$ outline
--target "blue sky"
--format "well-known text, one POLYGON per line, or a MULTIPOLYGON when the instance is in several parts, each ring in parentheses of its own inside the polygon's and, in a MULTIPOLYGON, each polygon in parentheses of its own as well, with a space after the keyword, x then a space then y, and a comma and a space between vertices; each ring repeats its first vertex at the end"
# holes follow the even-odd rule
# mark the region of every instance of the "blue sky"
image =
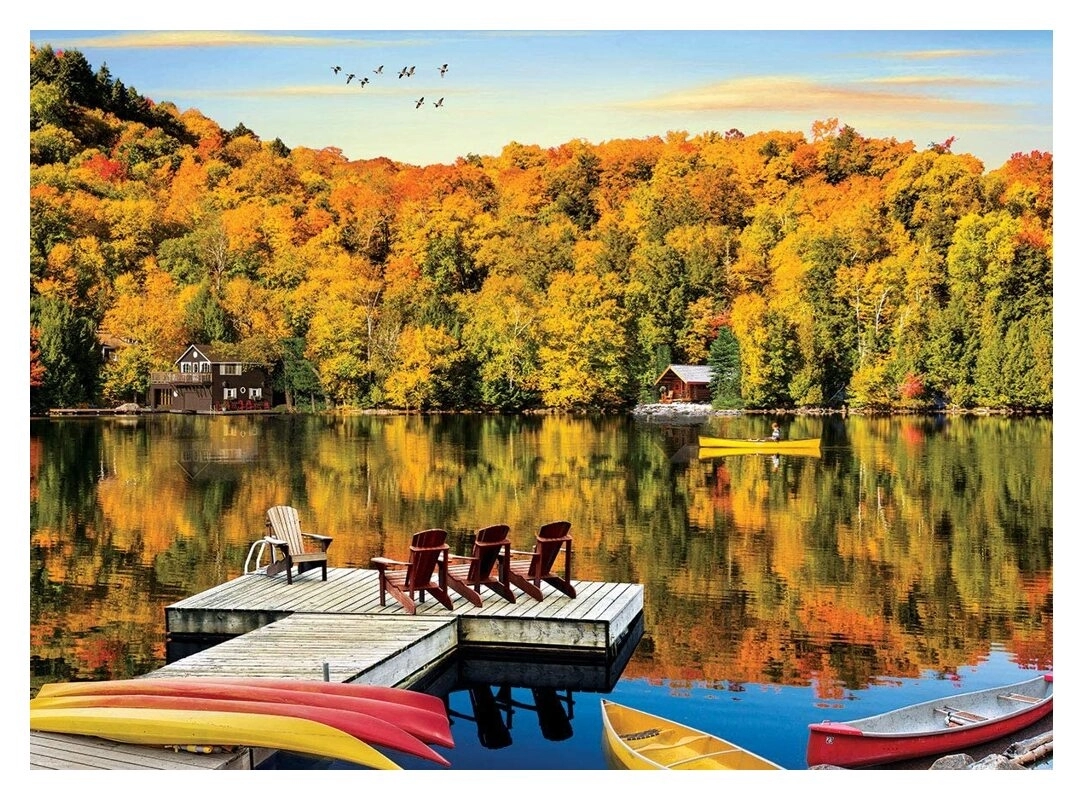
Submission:
MULTIPOLYGON (((576 138, 595 143, 617 138, 639 138, 672 132, 795 130, 809 136, 813 121, 835 118, 869 137, 891 137, 923 147, 955 137, 953 152, 971 152, 993 170, 1016 152, 1053 151, 1053 30, 813 30, 726 29, 713 20, 714 30, 666 30, 645 20, 622 30, 604 29, 586 19, 581 30, 556 30, 543 19, 496 18, 501 30, 465 16, 466 29, 411 30, 424 15, 377 18, 378 27, 368 30, 252 30, 251 25, 265 20, 248 14, 245 27, 222 27, 228 16, 203 22, 202 29, 176 30, 165 27, 118 30, 31 27, 30 42, 80 50, 95 70, 106 63, 113 77, 151 98, 198 110, 228 129, 242 122, 265 140, 281 138, 288 147, 338 147, 348 159, 386 157, 413 164, 449 163, 466 154, 496 155, 509 141, 551 147, 576 138), (406 66, 416 67, 411 77, 397 77, 406 66)), ((364 14, 320 14, 321 19, 365 20, 364 14)))

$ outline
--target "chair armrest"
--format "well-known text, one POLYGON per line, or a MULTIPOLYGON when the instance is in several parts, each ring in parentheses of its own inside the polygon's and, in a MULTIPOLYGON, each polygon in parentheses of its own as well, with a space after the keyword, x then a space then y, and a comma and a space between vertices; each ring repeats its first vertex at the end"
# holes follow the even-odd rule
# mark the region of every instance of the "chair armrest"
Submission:
POLYGON ((312 533, 301 532, 302 537, 313 540, 320 549, 324 552, 326 552, 333 540, 333 537, 312 533))
POLYGON ((288 544, 285 540, 280 540, 272 536, 265 536, 263 539, 264 542, 275 547, 286 548, 288 549, 288 544))
POLYGON ((471 556, 452 554, 450 554, 446 557, 450 560, 467 561, 475 561, 477 557, 471 556))
POLYGON ((409 566, 409 562, 404 562, 384 557, 373 557, 369 562, 380 567, 393 566, 409 566))
POLYGON ((509 551, 511 555, 528 556, 533 556, 536 551, 526 551, 512 549, 509 551))

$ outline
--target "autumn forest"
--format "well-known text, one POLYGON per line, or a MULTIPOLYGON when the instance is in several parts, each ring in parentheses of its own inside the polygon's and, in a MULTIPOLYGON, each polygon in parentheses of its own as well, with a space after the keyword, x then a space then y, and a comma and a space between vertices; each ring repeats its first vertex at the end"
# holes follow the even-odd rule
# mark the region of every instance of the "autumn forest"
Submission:
POLYGON ((455 163, 419 166, 384 160, 350 161, 337 149, 292 148, 240 125, 227 131, 195 109, 182 111, 165 98, 150 100, 77 52, 30 47, 30 410, 144 401, 151 370, 167 370, 188 344, 203 343, 269 370, 282 402, 322 408, 619 410, 655 397, 653 383, 670 362, 716 366, 715 402, 748 408, 850 407, 909 409, 990 407, 1039 412, 1052 409, 1052 154, 1019 152, 1002 165, 986 165, 947 142, 923 144, 868 138, 836 118, 811 122, 810 131, 669 131, 654 137, 591 143, 575 139, 552 149, 509 141, 498 155, 463 154, 455 163), (117 341, 116 360, 102 360, 101 340, 117 341))

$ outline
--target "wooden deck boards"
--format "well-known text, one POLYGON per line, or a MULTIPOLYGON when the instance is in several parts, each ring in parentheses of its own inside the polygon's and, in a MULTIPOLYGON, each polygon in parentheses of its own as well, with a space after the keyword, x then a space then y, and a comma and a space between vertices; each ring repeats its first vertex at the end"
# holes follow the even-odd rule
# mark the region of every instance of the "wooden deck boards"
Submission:
POLYGON ((251 769, 252 749, 241 749, 232 753, 201 754, 186 752, 176 752, 170 749, 120 743, 88 737, 44 732, 31 732, 30 745, 30 769, 70 770, 75 769, 113 770, 190 770, 251 769))
MULTIPOLYGON (((518 591, 513 604, 484 587, 480 609, 453 592, 454 610, 447 610, 429 596, 411 616, 391 596, 380 606, 377 572, 369 569, 328 568, 328 581, 321 581, 319 570, 308 570, 288 585, 284 576, 268 577, 260 572, 244 575, 166 607, 166 635, 184 643, 205 637, 226 639, 150 673, 156 677, 281 677, 316 680, 328 680, 409 688, 444 664, 458 648, 485 647, 488 651, 534 649, 602 666, 571 668, 610 671, 617 649, 626 649, 630 630, 642 631, 643 587, 637 584, 573 581, 578 597, 570 598, 543 582, 544 598, 539 602, 518 591)), ((245 749, 233 754, 194 754, 116 743, 87 737, 31 732, 31 769, 251 769, 270 753, 245 749)))
POLYGON ((380 683, 384 685, 398 685, 409 680, 418 669, 450 656, 456 646, 455 620, 447 618, 407 618, 392 620, 371 617, 298 612, 288 617, 185 658, 150 673, 152 677, 281 677, 323 681, 325 663, 332 682, 380 683), (372 680, 368 673, 389 663, 397 670, 397 679, 389 683, 372 680))
MULTIPOLYGON (((541 643, 551 648, 607 653, 642 606, 642 587, 636 585, 582 581, 575 581, 577 598, 569 598, 547 584, 541 585, 545 597, 539 602, 519 592, 514 604, 483 587, 483 606, 478 608, 453 592, 454 610, 447 610, 430 596, 418 605, 417 618, 459 618, 463 642, 521 647, 526 643, 541 643)), ((167 607, 167 631, 170 636, 199 635, 228 636, 246 632, 288 614, 302 613, 411 618, 390 596, 385 607, 380 605, 377 571, 368 569, 330 568, 328 582, 320 580, 318 571, 310 571, 296 577, 290 586, 281 575, 269 578, 261 573, 248 574, 167 607)))

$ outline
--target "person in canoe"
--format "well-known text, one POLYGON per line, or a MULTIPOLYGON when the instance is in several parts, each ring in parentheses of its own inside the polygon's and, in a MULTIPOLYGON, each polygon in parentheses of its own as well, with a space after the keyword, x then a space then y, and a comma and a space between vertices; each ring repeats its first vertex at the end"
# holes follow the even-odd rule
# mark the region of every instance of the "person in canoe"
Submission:
POLYGON ((772 430, 769 438, 773 441, 780 441, 782 437, 781 431, 778 423, 774 422, 772 425, 772 430))

